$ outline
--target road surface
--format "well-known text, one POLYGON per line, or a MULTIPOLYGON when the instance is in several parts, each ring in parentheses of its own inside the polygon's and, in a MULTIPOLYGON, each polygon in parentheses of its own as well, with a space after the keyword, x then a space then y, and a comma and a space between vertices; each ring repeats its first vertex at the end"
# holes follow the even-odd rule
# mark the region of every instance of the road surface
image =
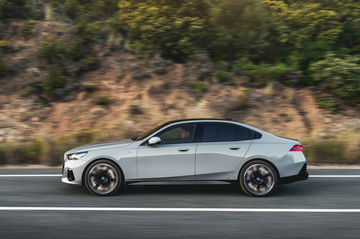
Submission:
POLYGON ((215 184, 207 185, 134 185, 127 188, 125 193, 110 197, 102 197, 90 196, 84 188, 60 183, 60 169, 53 169, 0 169, 0 238, 152 238, 296 238, 360 238, 360 169, 324 169, 308 170, 312 177, 305 181, 280 186, 273 196, 266 198, 253 198, 242 194, 236 186, 215 184))

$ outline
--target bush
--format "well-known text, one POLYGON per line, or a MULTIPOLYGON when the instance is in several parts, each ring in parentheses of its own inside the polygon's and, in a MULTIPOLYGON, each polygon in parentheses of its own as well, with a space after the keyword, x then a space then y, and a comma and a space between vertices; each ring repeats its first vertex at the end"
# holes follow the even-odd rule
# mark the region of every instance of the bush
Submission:
POLYGON ((47 75, 43 80, 42 84, 43 92, 46 96, 53 99, 57 97, 58 96, 55 91, 57 91, 55 90, 64 86, 64 82, 62 74, 62 70, 60 66, 57 64, 52 64, 48 66, 47 71, 47 75))
POLYGON ((309 162, 314 163, 353 163, 360 162, 360 155, 355 152, 350 152, 349 147, 349 142, 342 141, 333 139, 327 139, 329 140, 318 141, 314 141, 306 143, 304 148, 304 152, 309 162))
POLYGON ((0 40, 0 52, 4 52, 10 50, 12 47, 10 42, 4 40, 0 40))
POLYGON ((144 113, 142 109, 141 110, 140 106, 136 105, 130 105, 129 108, 129 113, 132 115, 140 115, 144 113))
POLYGON ((215 75, 219 82, 226 82, 230 80, 231 78, 231 73, 226 71, 217 71, 215 74, 215 75))
POLYGON ((316 100, 317 104, 319 107, 330 111, 331 113, 336 114, 340 112, 341 112, 341 106, 332 95, 324 93, 316 96, 316 100))
POLYGON ((247 106, 248 106, 251 93, 251 90, 246 88, 242 90, 241 93, 236 99, 233 103, 230 110, 241 110, 247 108, 247 106))
POLYGON ((97 84, 89 83, 86 83, 82 84, 82 86, 85 92, 90 93, 92 93, 98 91, 99 88, 97 84))
POLYGON ((118 17, 119 25, 124 29, 131 40, 132 47, 136 50, 148 53, 155 54, 159 52, 163 56, 172 58, 178 60, 182 60, 194 52, 198 49, 203 47, 202 45, 205 35, 205 30, 208 25, 208 18, 210 6, 206 0, 189 1, 177 0, 151 1, 144 1, 122 0, 119 3, 119 12, 118 17))
POLYGON ((66 0, 64 3, 64 11, 67 16, 73 19, 75 19, 79 17, 81 12, 83 9, 82 5, 81 4, 78 0, 66 0))
POLYGON ((20 18, 26 16, 28 11, 27 10, 26 8, 27 0, 1 0, 0 3, 0 19, 5 20, 5 19, 14 18, 20 18))
POLYGON ((310 67, 310 73, 315 82, 319 87, 322 90, 338 97, 348 104, 354 106, 360 106, 360 63, 359 65, 360 59, 359 57, 351 56, 339 57, 333 54, 328 54, 323 60, 313 63, 310 67))
POLYGON ((67 53, 66 52, 63 42, 55 40, 56 39, 50 38, 46 38, 41 44, 38 54, 41 58, 45 60, 49 64, 58 64, 63 59, 64 59, 67 53))
POLYGON ((211 12, 211 21, 214 35, 209 44, 211 55, 218 59, 223 59, 229 61, 233 61, 244 55, 251 56, 257 56, 263 52, 265 47, 269 45, 269 40, 270 31, 269 26, 271 21, 270 16, 270 12, 265 7, 260 0, 224 0, 220 1, 214 1, 215 3, 211 12))
POLYGON ((27 142, 17 143, 9 143, 5 144, 0 147, 0 158, 3 164, 35 164, 39 163, 44 154, 46 147, 43 140, 32 140, 27 142))
POLYGON ((0 58, 0 77, 1 77, 5 76, 8 70, 8 68, 4 61, 0 58))
POLYGON ((261 87, 266 85, 269 81, 276 80, 281 80, 285 76, 291 71, 293 70, 293 67, 283 63, 271 64, 265 63, 255 64, 250 60, 245 57, 239 60, 235 65, 236 70, 240 71, 242 73, 247 75, 253 79, 252 85, 256 87, 261 87))
POLYGON ((38 139, 22 142, 5 143, 0 145, 0 164, 43 164, 55 166, 61 165, 63 162, 63 157, 64 153, 72 148, 77 147, 81 145, 88 144, 94 142, 97 138, 96 132, 89 129, 87 129, 80 132, 77 132, 70 135, 66 135, 61 137, 53 138, 49 140, 42 140, 38 139))
POLYGON ((101 96, 95 96, 93 99, 93 104, 103 106, 109 106, 112 102, 112 100, 107 96, 103 95, 101 96))
POLYGON ((204 82, 202 81, 197 81, 193 83, 193 88, 196 92, 200 93, 204 93, 206 91, 206 87, 204 82))
POLYGON ((34 20, 28 20, 26 21, 20 26, 19 31, 22 37, 26 38, 24 39, 29 39, 30 37, 33 33, 33 29, 36 23, 34 20))
POLYGON ((95 141, 97 137, 96 132, 89 130, 84 130, 84 131, 52 139, 47 142, 47 150, 42 162, 41 163, 54 166, 61 165, 63 162, 64 153, 72 148, 91 143, 95 141))
POLYGON ((154 95, 162 94, 167 92, 171 87, 171 83, 169 82, 163 82, 159 84, 155 84, 150 87, 148 91, 149 94, 153 96, 154 95))

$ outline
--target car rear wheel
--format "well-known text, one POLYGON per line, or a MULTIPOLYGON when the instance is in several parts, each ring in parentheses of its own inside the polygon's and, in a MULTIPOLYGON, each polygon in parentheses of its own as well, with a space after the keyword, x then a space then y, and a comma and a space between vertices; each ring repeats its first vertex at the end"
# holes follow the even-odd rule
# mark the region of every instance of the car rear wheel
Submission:
POLYGON ((268 196, 273 193, 276 188, 278 184, 278 176, 276 171, 274 167, 270 164, 264 161, 260 160, 256 160, 246 164, 242 169, 239 176, 240 185, 243 191, 247 194, 251 196, 260 197, 268 196))
POLYGON ((114 163, 110 161, 106 160, 100 160, 91 164, 87 169, 85 173, 85 185, 87 189, 91 194, 99 196, 108 196, 116 194, 124 184, 123 175, 121 171, 118 166, 114 163))

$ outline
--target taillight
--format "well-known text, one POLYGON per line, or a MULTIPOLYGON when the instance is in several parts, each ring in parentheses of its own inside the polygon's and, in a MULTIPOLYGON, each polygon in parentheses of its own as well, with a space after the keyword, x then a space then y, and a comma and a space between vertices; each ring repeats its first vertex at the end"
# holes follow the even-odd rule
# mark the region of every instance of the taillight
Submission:
POLYGON ((292 151, 303 151, 303 146, 301 145, 295 145, 289 150, 292 151))

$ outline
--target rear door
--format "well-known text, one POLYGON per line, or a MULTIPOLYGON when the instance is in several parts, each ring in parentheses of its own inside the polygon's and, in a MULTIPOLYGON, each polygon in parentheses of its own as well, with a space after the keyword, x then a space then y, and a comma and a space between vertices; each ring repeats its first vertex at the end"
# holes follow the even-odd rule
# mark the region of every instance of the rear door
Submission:
POLYGON ((196 151, 196 160, 195 164, 196 180, 228 180, 246 154, 251 144, 253 136, 253 131, 244 127, 232 123, 212 122, 207 123, 201 123, 199 126, 196 140, 198 143, 196 151))

